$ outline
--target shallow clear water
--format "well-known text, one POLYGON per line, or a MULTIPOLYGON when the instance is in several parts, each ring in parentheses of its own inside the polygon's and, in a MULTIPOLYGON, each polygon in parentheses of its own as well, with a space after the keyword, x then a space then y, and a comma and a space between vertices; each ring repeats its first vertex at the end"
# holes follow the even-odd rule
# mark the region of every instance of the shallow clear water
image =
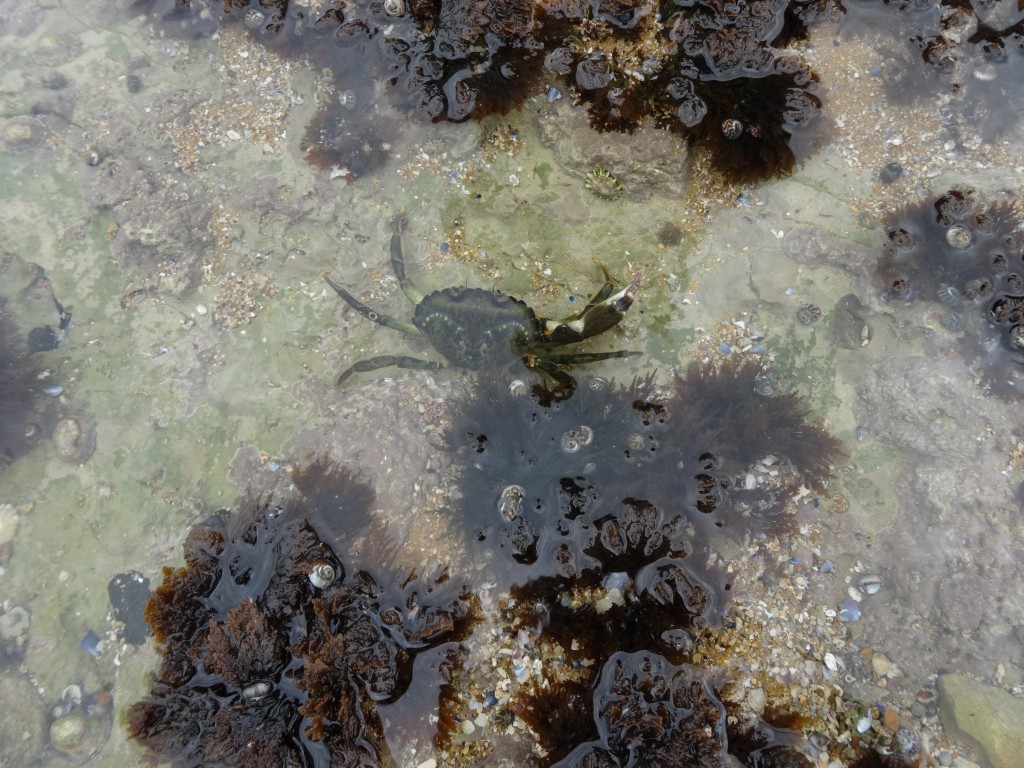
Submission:
MULTIPOLYGON (((181 565, 181 544, 190 526, 248 493, 288 489, 287 466, 324 454, 367 473, 377 490, 377 515, 405 543, 401 556, 410 566, 463 557, 461 532, 438 527, 436 513, 452 483, 438 438, 446 403, 467 390, 468 373, 382 371, 333 389, 335 375, 354 360, 390 352, 435 358, 434 353, 348 311, 319 276, 324 269, 367 301, 401 318, 410 310, 387 266, 391 216, 406 209, 408 272, 426 291, 450 285, 497 286, 549 316, 564 317, 601 282, 596 257, 619 279, 643 271, 639 297, 624 322, 593 348, 640 350, 642 355, 593 365, 594 374, 622 381, 652 369, 666 375, 693 360, 747 354, 768 363, 778 386, 802 393, 813 417, 845 442, 829 495, 799 508, 802 536, 780 550, 834 563, 831 575, 814 568, 808 590, 790 595, 795 610, 816 618, 837 609, 864 573, 880 573, 882 590, 864 597, 843 641, 886 657, 896 668, 864 679, 889 691, 930 735, 942 732, 933 709, 912 714, 912 703, 940 672, 960 672, 1018 691, 1024 679, 1024 598, 1019 591, 1024 422, 1019 401, 985 395, 934 302, 882 303, 873 268, 885 240, 883 217, 897 206, 967 184, 988 200, 1024 186, 1020 123, 988 130, 1000 117, 925 87, 917 98, 888 90, 876 66, 899 67, 905 29, 881 29, 877 17, 856 5, 841 26, 822 22, 799 48, 818 73, 825 89, 829 135, 789 178, 733 189, 713 183, 697 163, 688 182, 680 140, 652 129, 629 135, 589 133, 579 108, 539 96, 519 112, 484 122, 427 126, 399 119, 385 167, 351 183, 304 163, 298 142, 324 88, 320 73, 264 50, 236 28, 191 43, 160 35, 147 19, 107 8, 71 8, 0 2, 3 119, 32 114, 43 139, 22 153, 0 152, 2 292, 23 329, 59 324, 53 296, 74 315, 57 349, 37 354, 49 382, 62 387, 49 404, 51 414, 87 414, 95 423, 95 450, 84 462, 62 460, 48 437, 1 472, 5 549, 0 594, 5 611, 27 608, 32 623, 8 675, 27 673, 40 698, 25 707, 49 712, 68 685, 111 689, 116 713, 143 695, 158 658, 151 641, 137 648, 118 641, 107 589, 112 576, 134 570, 158 584, 161 567, 181 565), (857 319, 872 329, 862 346, 836 344, 842 296, 853 292, 865 305, 857 319), (583 177, 600 165, 623 178, 625 194, 611 201, 591 194, 583 177), (822 308, 822 320, 804 326, 796 314, 805 303, 822 308), (893 161, 906 175, 884 186, 878 172, 893 161), (53 292, 26 290, 39 271, 46 270, 53 292), (81 642, 91 630, 104 643, 90 654, 81 642), (764 335, 764 351, 747 342, 754 327, 764 335)), ((139 765, 141 755, 115 716, 112 735, 92 765, 139 765)), ((429 756, 422 734, 401 735, 393 743, 397 761, 415 765, 429 756)), ((760 562, 778 553, 755 546, 736 552, 756 581, 760 562)), ((778 587, 764 596, 751 587, 751 603, 782 600, 778 587)), ((47 750, 40 764, 62 764, 63 758, 47 750)), ((805 654, 820 669, 821 648, 805 654)))

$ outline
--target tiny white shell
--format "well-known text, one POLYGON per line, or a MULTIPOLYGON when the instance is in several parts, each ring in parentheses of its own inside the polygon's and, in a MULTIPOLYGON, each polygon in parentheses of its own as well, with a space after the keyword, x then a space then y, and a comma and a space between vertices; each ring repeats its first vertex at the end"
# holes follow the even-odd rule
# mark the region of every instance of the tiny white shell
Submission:
POLYGON ((825 665, 829 670, 833 672, 838 672, 839 666, 835 655, 830 652, 824 655, 824 661, 825 665))
POLYGON ((271 692, 272 688, 271 683, 264 681, 258 681, 243 688, 241 692, 241 697, 243 701, 250 702, 254 702, 260 700, 271 692))
POLYGON ((879 574, 875 573, 866 573, 859 578, 857 586, 862 591, 868 595, 873 595, 878 593, 882 587, 882 580, 879 574))

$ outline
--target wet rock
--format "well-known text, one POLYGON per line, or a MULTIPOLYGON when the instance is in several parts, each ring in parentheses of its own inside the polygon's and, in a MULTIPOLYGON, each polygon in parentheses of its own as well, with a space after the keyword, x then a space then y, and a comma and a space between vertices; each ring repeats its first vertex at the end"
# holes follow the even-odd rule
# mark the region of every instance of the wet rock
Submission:
POLYGON ((120 227, 111 242, 111 251, 123 267, 140 267, 148 273, 166 271, 180 272, 195 269, 193 262, 204 256, 212 242, 207 226, 213 209, 207 199, 194 184, 184 183, 158 190, 149 195, 135 197, 116 207, 115 212, 120 227))
POLYGON ((671 196, 684 195, 689 185, 689 158, 684 141, 679 136, 647 126, 639 128, 633 133, 629 142, 623 142, 618 134, 600 132, 591 127, 585 113, 579 109, 552 109, 541 115, 539 121, 542 142, 551 149, 567 172, 582 179, 597 167, 603 168, 620 182, 627 196, 637 200, 647 199, 656 193, 671 196))
POLYGON ((46 744, 46 717, 43 705, 35 688, 25 676, 11 671, 0 673, 0 706, 5 714, 0 719, 0 743, 3 747, 0 751, 0 768, 23 768, 37 759, 46 744))
POLYGON ((859 276, 877 261, 877 253, 850 240, 838 238, 823 229, 816 227, 798 227, 787 231, 782 243, 783 251, 786 256, 799 263, 814 266, 831 266, 845 271, 852 275, 859 276))
POLYGON ((853 294, 847 294, 838 301, 834 312, 833 323, 833 332, 837 345, 843 348, 853 350, 860 349, 868 345, 873 335, 872 327, 867 318, 869 310, 858 297, 853 294))
POLYGON ((985 768, 1018 768, 1024 748, 1024 702, 1001 689, 987 685, 962 675, 943 675, 938 678, 941 717, 944 726, 950 735, 972 745, 985 768))
POLYGON ((152 185, 147 174, 135 164, 126 159, 121 158, 98 165, 92 180, 85 189, 85 198, 87 203, 100 210, 107 209, 136 198, 146 198, 152 191, 152 185))
POLYGON ((972 384, 964 377, 955 376, 953 366, 923 356, 886 356, 870 367, 857 384, 858 399, 853 409, 860 423, 871 423, 873 437, 886 443, 928 455, 945 454, 969 458, 977 454, 977 446, 963 439, 973 418, 985 418, 984 408, 979 400, 965 397, 964 389, 972 384))
POLYGON ((20 663, 23 659, 31 622, 31 613, 25 608, 21 606, 12 606, 0 616, 0 666, 10 666, 20 663))

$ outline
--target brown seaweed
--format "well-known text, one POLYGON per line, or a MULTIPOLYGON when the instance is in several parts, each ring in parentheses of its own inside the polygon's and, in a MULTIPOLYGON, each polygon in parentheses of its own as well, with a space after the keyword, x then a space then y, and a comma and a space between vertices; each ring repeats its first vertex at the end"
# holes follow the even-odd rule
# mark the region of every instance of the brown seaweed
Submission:
POLYGON ((585 103, 595 129, 630 132, 646 122, 677 131, 709 146, 718 170, 735 181, 748 181, 790 172, 822 110, 816 76, 799 57, 780 49, 806 32, 807 21, 837 13, 839 6, 827 0, 797 4, 776 0, 732 5, 726 13, 714 0, 683 2, 676 0, 566 0, 539 5, 523 0, 383 0, 333 1, 310 6, 286 0, 253 4, 231 0, 203 5, 185 0, 140 0, 136 5, 170 33, 193 37, 211 34, 222 23, 243 23, 257 39, 276 50, 302 56, 331 73, 339 95, 329 100, 307 130, 303 145, 312 163, 343 169, 350 181, 379 167, 387 155, 388 110, 375 96, 383 87, 393 109, 429 120, 464 121, 504 113, 545 92, 555 82, 585 103))
POLYGON ((425 579, 413 574, 346 573, 341 559, 310 525, 309 517, 325 517, 324 501, 347 488, 347 496, 366 504, 373 492, 342 469, 320 461, 312 468, 296 473, 296 483, 310 495, 277 507, 265 500, 244 502, 233 515, 225 511, 192 529, 185 544, 186 567, 167 570, 147 609, 147 618, 165 654, 149 696, 131 706, 126 719, 131 736, 145 745, 151 758, 182 767, 215 764, 244 766, 327 765, 376 766, 392 765, 377 705, 398 700, 411 685, 413 660, 418 653, 464 637, 470 623, 471 601, 462 588, 439 573, 425 579))

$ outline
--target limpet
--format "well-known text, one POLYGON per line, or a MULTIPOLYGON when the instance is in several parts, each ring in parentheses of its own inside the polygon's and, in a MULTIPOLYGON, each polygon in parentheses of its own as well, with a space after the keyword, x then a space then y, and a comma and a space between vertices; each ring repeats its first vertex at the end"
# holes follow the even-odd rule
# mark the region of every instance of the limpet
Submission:
POLYGON ((961 250, 968 248, 972 241, 972 233, 964 226, 959 224, 955 224, 946 231, 946 240, 951 247, 961 250))
POLYGON ((624 190, 623 184, 609 172, 600 165, 587 174, 585 178, 585 187, 596 196, 608 200, 614 200, 621 196, 624 190))
POLYGON ((65 414, 57 423, 54 429, 52 439, 59 458, 66 462, 76 464, 83 463, 89 459, 95 450, 96 440, 95 420, 89 415, 79 412, 65 414))
POLYGON ((52 721, 49 730, 49 738, 51 747, 73 763, 80 764, 87 762, 101 750, 109 737, 112 721, 112 705, 110 695, 105 691, 85 695, 79 690, 79 698, 69 697, 65 702, 66 710, 52 721))
POLYGON ((525 490, 522 486, 516 485, 510 485, 503 490, 500 496, 498 506, 501 517, 507 522, 511 522, 517 519, 522 512, 523 508, 523 500, 525 496, 525 490))
POLYGON ((16 116, 7 121, 0 132, 0 144, 5 152, 14 155, 26 154, 41 145, 45 137, 46 131, 45 124, 39 119, 28 116, 16 116))

